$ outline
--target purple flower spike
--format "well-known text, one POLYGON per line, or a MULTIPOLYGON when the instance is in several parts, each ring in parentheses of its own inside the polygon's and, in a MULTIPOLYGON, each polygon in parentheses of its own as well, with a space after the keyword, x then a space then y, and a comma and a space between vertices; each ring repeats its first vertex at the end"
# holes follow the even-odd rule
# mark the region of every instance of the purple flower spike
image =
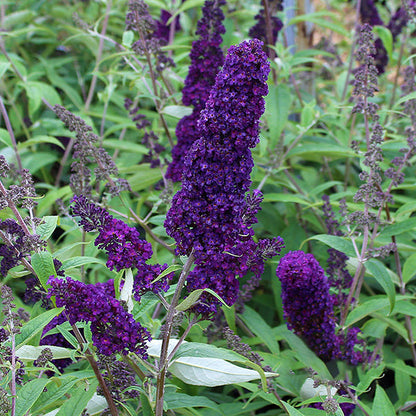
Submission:
POLYGON ((297 335, 301 336, 316 354, 326 361, 336 358, 339 348, 337 339, 335 335, 335 319, 333 311, 333 304, 329 292, 329 282, 319 264, 312 254, 307 254, 301 251, 288 252, 281 260, 275 273, 282 283, 282 297, 284 313, 288 328, 294 331, 297 335))
POLYGON ((129 352, 133 352, 147 359, 146 342, 151 339, 150 333, 135 320, 131 314, 126 312, 121 304, 114 296, 114 283, 112 279, 105 283, 87 284, 74 280, 68 277, 65 280, 51 277, 47 283, 53 286, 49 289, 48 296, 56 296, 56 305, 60 307, 65 306, 65 313, 70 323, 83 322, 91 322, 92 342, 100 353, 107 356, 116 353, 120 353, 125 355, 129 352))
POLYGON ((185 80, 182 101, 184 105, 189 106, 194 105, 194 110, 191 114, 182 118, 179 122, 176 129, 177 142, 176 146, 172 149, 172 162, 168 167, 166 176, 176 182, 181 181, 184 167, 184 159, 189 149, 194 142, 201 137, 197 122, 199 118, 201 110, 204 108, 209 96, 210 91, 215 82, 215 78, 219 69, 223 65, 224 59, 223 53, 220 47, 222 40, 221 35, 225 33, 225 29, 222 23, 224 16, 220 6, 225 5, 225 0, 207 0, 202 10, 203 16, 198 22, 198 27, 196 33, 200 38, 193 42, 190 55, 191 63, 188 74, 185 80))
POLYGON ((173 277, 173 273, 168 274, 155 283, 151 283, 161 272, 167 268, 166 264, 162 266, 158 265, 147 265, 146 261, 150 259, 153 253, 152 248, 150 243, 140 238, 140 233, 133 227, 128 226, 124 221, 114 218, 104 209, 89 201, 83 195, 74 197, 73 215, 80 216, 79 224, 83 226, 85 231, 93 231, 97 230, 99 234, 94 243, 97 247, 106 251, 108 255, 107 267, 111 270, 115 269, 117 272, 123 269, 134 268, 138 269, 138 274, 135 278, 134 289, 135 299, 139 301, 142 294, 149 290, 155 293, 168 290, 168 281, 173 277))
POLYGON ((288 328, 303 338, 313 351, 321 358, 326 361, 333 359, 339 359, 347 362, 352 365, 357 365, 367 360, 368 353, 362 340, 358 340, 357 336, 361 331, 355 327, 350 328, 345 332, 336 333, 336 321, 333 308, 335 300, 329 293, 330 284, 321 267, 312 254, 307 254, 301 251, 288 252, 281 260, 275 273, 282 283, 282 297, 284 313, 288 328))
POLYGON ((202 138, 196 141, 186 156, 182 190, 175 195, 165 223, 167 233, 176 240, 178 254, 188 255, 194 247, 196 259, 207 259, 215 253, 222 252, 226 246, 232 247, 244 233, 241 216, 245 206, 245 195, 250 185, 250 175, 253 165, 250 149, 258 143, 259 119, 264 111, 264 96, 268 91, 266 82, 270 68, 266 56, 262 50, 262 41, 252 40, 230 48, 223 68, 218 75, 205 109, 201 113, 199 124, 202 138))
MULTIPOLYGON (((188 255, 193 249, 196 266, 188 276, 187 285, 188 292, 206 287, 214 291, 230 306, 237 300, 239 285, 238 279, 251 270, 258 281, 263 270, 264 259, 280 251, 283 244, 279 238, 268 244, 256 244, 252 238, 254 233, 250 226, 256 222, 255 215, 259 209, 262 196, 258 190, 246 198, 251 182, 250 178, 253 162, 250 149, 257 145, 259 130, 259 119, 264 111, 264 96, 268 91, 266 82, 270 68, 267 58, 262 49, 263 43, 257 39, 244 42, 229 49, 223 68, 218 74, 205 108, 201 112, 198 126, 201 137, 191 147, 185 159, 182 188, 174 197, 165 224, 167 233, 177 241, 177 254, 188 255)), ((219 301, 205 292, 194 307, 195 312, 210 316, 216 312, 219 301)))
POLYGON ((81 217, 79 224, 84 226, 85 231, 91 231, 98 230, 99 234, 94 244, 107 252, 108 256, 107 267, 111 270, 115 269, 118 271, 128 268, 134 268, 146 261, 152 256, 152 251, 151 244, 146 241, 141 239, 139 233, 134 227, 130 227, 121 220, 115 219, 104 209, 89 201, 84 196, 74 197, 75 204, 73 208, 73 213, 81 217))

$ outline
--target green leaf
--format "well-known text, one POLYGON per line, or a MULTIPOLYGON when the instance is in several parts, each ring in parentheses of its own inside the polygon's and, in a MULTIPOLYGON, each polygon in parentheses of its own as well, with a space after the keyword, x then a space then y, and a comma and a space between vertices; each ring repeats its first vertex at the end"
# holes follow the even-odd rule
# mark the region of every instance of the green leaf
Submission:
POLYGON ((392 364, 388 363, 387 367, 392 369, 394 370, 398 370, 404 372, 404 373, 409 375, 414 378, 416 378, 416 368, 415 368, 412 366, 406 365, 403 361, 399 360, 397 360, 392 364))
POLYGON ((130 152, 133 153, 143 154, 147 154, 149 150, 144 146, 136 143, 114 139, 107 139, 105 140, 104 140, 102 145, 106 148, 117 149, 130 152))
POLYGON ((203 396, 191 396, 186 394, 168 391, 165 395, 165 399, 167 407, 166 411, 170 409, 190 408, 199 407, 210 408, 218 411, 218 405, 211 400, 203 396))
POLYGON ((104 260, 93 257, 83 256, 77 256, 63 261, 62 269, 67 270, 87 264, 96 263, 104 265, 107 263, 104 260))
POLYGON ((12 147, 12 145, 10 135, 9 133, 6 129, 0 128, 0 142, 4 143, 7 147, 12 147))
POLYGON ((414 91, 402 97, 396 101, 393 107, 393 109, 399 105, 408 101, 416 99, 416 91, 414 91))
POLYGON ((151 282, 152 284, 156 282, 162 278, 175 271, 180 270, 183 268, 181 265, 177 264, 173 264, 163 271, 151 282))
POLYGON ((71 397, 64 402, 56 416, 80 416, 83 411, 94 394, 98 385, 98 381, 94 380, 89 380, 88 383, 86 382, 81 383, 82 385, 75 389, 71 391, 71 397))
POLYGON ((244 313, 240 317, 250 330, 256 335, 261 338, 272 353, 277 355, 281 352, 279 346, 272 329, 256 311, 245 305, 244 313))
POLYGON ((374 26, 373 28, 373 32, 380 38, 388 54, 389 60, 393 59, 392 58, 393 46, 393 39, 391 31, 386 27, 384 26, 374 26))
POLYGON ((47 290, 49 286, 47 282, 51 276, 57 277, 57 276, 52 256, 48 251, 43 251, 35 253, 31 256, 31 264, 37 275, 44 289, 47 290))
POLYGON ((293 18, 286 24, 289 25, 293 25, 304 21, 313 23, 318 26, 329 29, 334 32, 338 33, 346 37, 350 37, 350 34, 344 27, 340 21, 339 16, 334 13, 327 11, 321 11, 312 13, 300 15, 293 18), (333 22, 324 18, 329 17, 333 19, 333 22))
POLYGON ((388 271, 385 265, 379 261, 375 259, 371 259, 366 262, 365 266, 368 271, 373 275, 376 280, 382 287, 388 296, 390 303, 390 314, 393 310, 395 305, 396 296, 394 284, 388 271))
POLYGON ((264 202, 288 202, 297 203, 310 206, 310 202, 307 201, 295 195, 287 193, 269 193, 264 195, 264 202))
POLYGON ((278 327, 273 329, 274 335, 279 339, 285 340, 296 354, 297 358, 308 367, 313 369, 318 372, 319 376, 323 378, 331 379, 331 375, 326 366, 306 345, 301 339, 289 330, 287 329, 286 325, 282 325, 278 327))
POLYGON ((402 275, 404 283, 408 282, 415 276, 416 272, 416 253, 413 254, 407 258, 403 266, 403 270, 402 275))
POLYGON ((192 108, 184 106, 176 105, 172 105, 164 107, 162 111, 163 113, 178 119, 181 119, 186 116, 192 114, 192 108))
POLYGON ((383 388, 378 385, 376 387, 376 391, 372 408, 373 415, 382 416, 391 416, 396 414, 394 407, 383 388))
POLYGON ((306 103, 302 109, 301 116, 301 123, 300 121, 301 126, 305 128, 311 125, 315 118, 316 114, 316 103, 313 99, 313 101, 306 103))
POLYGON ((358 384, 356 390, 358 396, 367 391, 371 383, 376 379, 383 377, 383 372, 385 368, 384 364, 381 364, 376 367, 373 367, 362 369, 362 367, 357 366, 357 370, 359 377, 360 382, 358 384))
POLYGON ((17 349, 28 343, 28 342, 38 334, 42 332, 45 326, 56 316, 64 310, 64 306, 60 308, 56 308, 49 310, 34 318, 29 321, 22 326, 20 333, 16 335, 16 349, 17 349))
POLYGON ((349 313, 345 323, 345 328, 352 325, 367 316, 374 312, 379 310, 385 308, 390 305, 390 301, 384 296, 379 296, 368 299, 363 303, 358 306, 349 313))
POLYGON ((142 407, 143 415, 144 416, 153 416, 154 414, 147 395, 143 393, 141 393, 140 396, 140 402, 142 407))
POLYGON ((174 359, 185 357, 213 358, 216 358, 236 362, 243 363, 247 361, 247 358, 231 350, 223 348, 217 347, 212 344, 208 344, 193 342, 186 342, 181 344, 176 353, 174 359))
POLYGON ((29 113, 32 118, 35 113, 40 106, 43 98, 50 104, 53 106, 62 104, 61 100, 58 94, 55 89, 48 84, 42 82, 36 81, 28 81, 23 84, 26 90, 29 100, 29 113))
POLYGON ((324 234, 321 234, 311 237, 303 242, 302 247, 308 240, 316 240, 320 241, 328 246, 337 250, 343 253, 349 257, 356 257, 356 254, 353 245, 351 241, 343 238, 343 237, 324 234))
MULTIPOLYGON (((394 373, 394 378, 395 382, 394 383, 400 405, 402 406, 408 401, 410 394, 411 396, 412 385, 410 376, 403 371, 397 369, 394 373)), ((404 362, 401 363, 404 365, 404 362)))
MULTIPOLYGON (((193 385, 214 387, 261 379, 261 375, 256 371, 237 366, 221 359, 212 358, 186 357, 182 357, 173 361, 169 368, 170 372, 185 383, 193 385)), ((276 373, 264 373, 268 377, 274 377, 279 375, 276 373)))
POLYGON ((45 387, 50 381, 49 379, 42 378, 32 380, 25 384, 22 388, 17 391, 17 396, 15 412, 16 416, 24 416, 31 408, 33 404, 37 401, 39 397, 42 393, 45 387))
POLYGON ((18 144, 18 149, 20 150, 33 145, 42 143, 46 143, 53 144, 65 150, 65 148, 60 140, 59 140, 54 137, 45 135, 39 135, 18 144))
POLYGON ((43 413, 42 410, 51 405, 65 394, 69 392, 75 384, 79 381, 79 377, 72 376, 68 376, 52 377, 49 384, 47 389, 38 399, 34 404, 31 410, 32 410, 33 414, 39 414, 43 413))
POLYGON ((189 294, 176 308, 177 311, 181 312, 185 311, 193 306, 197 301, 206 289, 196 289, 189 294))
POLYGON ((268 94, 265 99, 266 101, 265 116, 269 130, 270 142, 270 147, 274 148, 278 142, 288 120, 288 116, 291 109, 292 97, 289 87, 283 84, 279 84, 277 85, 270 86, 268 94))
POLYGON ((410 231, 416 227, 416 218, 409 218, 409 219, 386 226, 380 234, 380 237, 383 238, 387 237, 396 236, 402 233, 410 231))
POLYGON ((134 38, 134 32, 130 30, 129 31, 125 31, 123 34, 122 41, 122 45, 128 48, 130 48, 133 42, 134 38))
POLYGON ((291 416, 305 416, 295 408, 290 405, 289 403, 282 401, 281 402, 289 414, 291 416))
POLYGON ((44 345, 36 346, 28 345, 24 345, 17 350, 16 354, 20 359, 31 360, 36 360, 45 348, 49 348, 53 355, 53 359, 57 359, 72 358, 74 351, 71 349, 62 347, 58 347, 53 345, 44 345))
POLYGON ((30 166, 30 173, 33 175, 41 169, 46 166, 51 165, 58 160, 58 155, 51 152, 37 152, 33 153, 27 153, 22 156, 22 162, 24 166, 30 166))
POLYGON ((127 179, 129 183, 133 192, 140 191, 147 188, 162 179, 162 175, 159 169, 151 169, 149 164, 141 164, 136 167, 135 171, 137 172, 132 176, 127 179))
POLYGON ((305 144, 300 144, 289 151, 288 155, 289 157, 296 156, 304 156, 302 157, 311 156, 315 158, 317 156, 321 157, 324 156, 338 158, 355 157, 356 155, 350 148, 344 147, 338 145, 327 143, 309 143, 305 144))
POLYGON ((42 222, 36 229, 36 234, 38 234, 43 240, 47 240, 52 234, 56 228, 58 221, 59 217, 57 216, 44 216, 42 220, 42 222))

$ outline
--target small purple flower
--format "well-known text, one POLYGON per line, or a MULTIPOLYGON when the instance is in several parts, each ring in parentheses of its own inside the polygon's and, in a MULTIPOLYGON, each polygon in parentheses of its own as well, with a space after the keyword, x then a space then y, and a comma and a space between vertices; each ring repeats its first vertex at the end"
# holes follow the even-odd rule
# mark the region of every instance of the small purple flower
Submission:
POLYGON ((136 322, 131 314, 126 312, 120 302, 114 296, 114 283, 112 279, 105 283, 87 284, 72 279, 68 277, 65 280, 51 277, 48 282, 51 286, 48 293, 49 297, 55 296, 57 307, 65 306, 65 313, 70 323, 83 322, 90 322, 93 343, 101 354, 108 356, 115 353, 127 354, 129 352, 133 352, 145 359, 147 358, 147 349, 146 342, 151 339, 150 334, 140 323, 136 322))

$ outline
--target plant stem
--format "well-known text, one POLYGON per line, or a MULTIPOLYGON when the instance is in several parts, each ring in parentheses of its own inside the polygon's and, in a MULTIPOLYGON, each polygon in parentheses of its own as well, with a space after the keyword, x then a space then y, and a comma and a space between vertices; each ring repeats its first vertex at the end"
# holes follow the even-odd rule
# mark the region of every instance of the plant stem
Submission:
MULTIPOLYGON (((102 390, 112 416, 119 416, 119 413, 116 407, 110 392, 99 370, 97 362, 95 360, 91 351, 87 348, 85 355, 95 375, 102 390)), ((81 346, 85 343, 82 336, 75 324, 72 325, 72 327, 74 334, 81 346)))
POLYGON ((162 343, 159 364, 159 373, 157 379, 156 404, 155 411, 155 416, 163 416, 163 410, 164 388, 166 375, 168 364, 168 347, 173 325, 173 320, 176 313, 176 307, 178 303, 182 289, 185 283, 188 274, 194 262, 195 258, 192 251, 186 262, 179 278, 177 286, 167 313, 165 325, 165 332, 162 343))
POLYGON ((21 170, 22 172, 23 168, 20 156, 18 151, 17 144, 15 137, 6 108, 5 108, 3 100, 1 96, 0 97, 0 110, 4 119, 5 124, 11 139, 12 146, 14 151, 15 155, 19 168, 20 172, 21 170))
MULTIPOLYGON (((85 111, 88 111, 94 94, 97 80, 97 74, 93 74, 86 102, 85 103, 85 111)), ((112 5, 112 0, 107 0, 106 14, 103 21, 103 25, 101 33, 104 37, 105 36, 107 29, 109 17, 112 5)), ((103 50, 104 42, 104 38, 100 37, 98 50, 96 58, 96 66, 97 68, 101 59, 103 50)))
POLYGON ((12 401, 11 416, 15 416, 16 408, 16 397, 17 399, 16 392, 16 352, 15 335, 13 323, 13 319, 10 319, 11 335, 11 375, 10 388, 12 399, 12 401))

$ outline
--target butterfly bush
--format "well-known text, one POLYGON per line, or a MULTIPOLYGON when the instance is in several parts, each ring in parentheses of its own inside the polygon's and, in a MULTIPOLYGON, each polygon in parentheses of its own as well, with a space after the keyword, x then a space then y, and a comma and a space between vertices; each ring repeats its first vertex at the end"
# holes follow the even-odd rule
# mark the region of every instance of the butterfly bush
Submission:
MULTIPOLYGON (((188 278, 188 290, 204 288, 212 289, 224 299, 229 306, 237 299, 239 283, 235 276, 241 277, 251 269, 257 269, 260 273, 264 251, 258 249, 252 238, 254 233, 251 227, 255 221, 255 214, 259 208, 259 202, 254 198, 255 202, 250 204, 245 196, 251 184, 250 175, 253 165, 250 148, 255 147, 259 139, 259 120, 264 110, 264 98, 268 90, 266 83, 270 67, 265 54, 262 50, 263 42, 256 40, 243 42, 229 49, 223 68, 218 74, 205 108, 201 113, 198 125, 202 136, 191 147, 185 159, 182 188, 174 197, 165 222, 167 233, 177 241, 177 255, 189 255, 193 250, 196 266, 188 278)), ((207 299, 202 296, 198 311, 202 313, 212 313, 216 311, 216 301, 207 299)), ((283 243, 279 237, 271 242, 273 249, 269 252, 278 253, 283 243)))
POLYGON ((133 227, 128 226, 124 221, 115 218, 109 214, 106 210, 91 202, 90 203, 83 195, 74 197, 73 215, 80 217, 79 222, 87 232, 98 230, 99 234, 94 243, 99 248, 105 250, 108 256, 107 267, 111 270, 115 269, 117 272, 124 269, 137 268, 137 274, 134 279, 134 284, 133 291, 135 299, 139 301, 143 293, 150 291, 157 293, 168 290, 168 282, 173 276, 172 272, 157 281, 153 283, 151 282, 163 271, 168 267, 166 264, 162 265, 157 264, 153 265, 146 264, 146 261, 150 259, 153 253, 152 248, 150 243, 140 238, 140 233, 133 227))
POLYGON ((48 293, 49 297, 55 296, 57 308, 65 306, 65 313, 68 320, 72 325, 78 322, 87 322, 91 323, 92 340, 98 351, 102 354, 108 356, 115 353, 120 353, 125 355, 129 352, 133 352, 145 359, 147 358, 147 349, 146 342, 151 339, 150 334, 140 323, 136 322, 131 314, 125 311, 121 303, 115 298, 114 281, 109 279, 106 283, 88 284, 68 278, 62 279, 52 277, 47 281, 51 287, 48 293))
POLYGON ((282 298, 284 314, 288 328, 303 338, 312 350, 325 361, 336 359, 344 360, 353 365, 364 362, 367 353, 355 348, 363 343, 356 338, 360 330, 354 327, 345 332, 336 333, 337 321, 334 312, 334 305, 336 298, 330 295, 330 283, 322 268, 312 254, 305 253, 301 251, 290 251, 280 261, 275 274, 280 279, 282 287, 282 298))
POLYGON ((192 113, 182 118, 177 125, 176 129, 177 143, 172 150, 172 161, 169 165, 167 170, 166 177, 176 182, 181 180, 184 167, 184 160, 187 152, 191 146, 200 136, 200 132, 197 124, 201 111, 205 106, 207 100, 211 89, 214 84, 216 75, 219 69, 223 64, 224 60, 224 56, 220 47, 225 29, 222 23, 224 19, 224 15, 220 7, 226 3, 225 0, 207 0, 202 9, 202 17, 198 22, 196 33, 200 38, 193 42, 190 54, 191 63, 182 93, 182 101, 185 106, 194 106, 192 113))

